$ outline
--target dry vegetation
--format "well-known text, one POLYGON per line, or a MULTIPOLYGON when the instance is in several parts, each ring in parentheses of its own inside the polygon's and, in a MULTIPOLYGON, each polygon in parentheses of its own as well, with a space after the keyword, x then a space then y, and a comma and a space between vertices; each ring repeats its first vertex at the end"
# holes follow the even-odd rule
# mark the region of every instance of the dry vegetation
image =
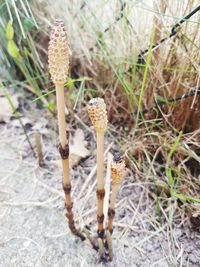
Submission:
MULTIPOLYGON (((71 76, 67 82, 68 91, 67 104, 69 108, 71 129, 82 126, 85 132, 85 136, 93 140, 91 133, 86 107, 88 101, 93 97, 103 97, 107 105, 109 128, 107 136, 108 143, 113 141, 114 150, 120 149, 124 156, 128 168, 126 181, 123 186, 119 206, 120 214, 116 223, 117 230, 116 241, 124 240, 137 232, 138 238, 143 230, 146 236, 141 237, 141 241, 136 241, 137 247, 132 243, 131 247, 144 254, 142 246, 152 233, 152 228, 156 236, 162 234, 168 241, 169 248, 166 265, 155 258, 156 263, 148 266, 198 266, 184 259, 184 250, 173 232, 173 228, 198 230, 200 225, 199 195, 200 191, 200 110, 199 77, 200 52, 199 48, 200 38, 200 10, 179 27, 176 34, 161 44, 156 49, 152 49, 152 45, 170 34, 174 25, 199 5, 198 0, 171 1, 158 0, 152 1, 123 1, 119 0, 103 1, 42 1, 32 1, 31 9, 37 24, 26 31, 27 41, 19 34, 20 30, 17 19, 14 20, 15 40, 18 46, 24 64, 7 54, 5 36, 0 55, 6 67, 9 63, 12 68, 12 72, 7 73, 7 69, 2 68, 0 75, 4 85, 24 94, 41 109, 41 99, 44 106, 55 115, 55 99, 53 93, 44 97, 40 94, 48 94, 49 90, 55 90, 47 74, 46 66, 49 27, 54 18, 60 18, 65 21, 72 54, 70 65, 71 76), (175 101, 170 101, 192 91, 192 96, 175 101), (138 61, 138 55, 149 46, 148 52, 138 61)), ((76 212, 92 225, 84 208, 86 202, 92 199, 89 193, 81 201, 83 208, 76 212)), ((0 18, 1 26, 7 26, 9 15, 2 3, 6 18, 0 18)), ((85 189, 91 181, 86 178, 86 186, 82 180, 82 185, 85 189)), ((20 15, 26 14, 21 6, 20 15)), ((129 255, 122 251, 120 257, 129 255)), ((119 255, 115 263, 120 263, 119 255)), ((92 165, 86 161, 86 167, 92 165)), ((131 266, 142 266, 138 259, 138 265, 131 266)), ((0 36, 4 36, 1 28, 0 36)), ((87 176, 88 172, 80 172, 87 176)), ((127 260, 124 264, 118 266, 126 266, 127 260)), ((83 188, 80 194, 84 195, 83 188)), ((92 209, 90 205, 86 208, 92 209)))
POLYGON ((150 50, 143 57, 142 61, 138 62, 137 58, 140 51, 170 34, 173 26, 193 9, 198 6, 198 1, 167 1, 158 0, 153 2, 116 1, 76 2, 66 5, 66 9, 61 9, 66 4, 60 0, 57 7, 52 3, 43 7, 37 15, 43 25, 47 21, 42 14, 46 14, 49 19, 60 15, 66 21, 72 52, 71 72, 73 78, 88 77, 84 84, 79 82, 80 88, 71 93, 79 102, 76 106, 77 113, 82 112, 83 105, 91 96, 103 96, 107 104, 109 120, 115 126, 111 131, 127 157, 129 166, 135 172, 139 172, 141 176, 155 181, 162 180, 167 188, 170 180, 168 169, 172 170, 173 187, 175 191, 194 198, 198 198, 198 191, 197 180, 199 172, 199 128, 200 124, 199 85, 199 23, 200 13, 198 12, 177 29, 177 34, 160 45, 157 49, 150 50), (168 102, 168 98, 175 98, 191 91, 195 92, 193 96, 179 101, 168 102), (161 97, 163 105, 158 104, 161 97), (158 169, 162 169, 158 174, 158 169))

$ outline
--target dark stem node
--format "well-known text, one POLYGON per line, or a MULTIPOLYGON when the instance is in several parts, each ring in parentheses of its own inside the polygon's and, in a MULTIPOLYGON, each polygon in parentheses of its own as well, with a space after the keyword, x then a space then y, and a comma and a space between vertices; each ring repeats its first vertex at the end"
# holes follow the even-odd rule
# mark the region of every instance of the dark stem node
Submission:
POLYGON ((63 183, 63 189, 65 193, 66 194, 70 194, 71 190, 71 185, 70 184, 64 185, 63 183))
POLYGON ((98 237, 102 239, 104 238, 105 230, 104 229, 100 231, 100 230, 97 231, 98 237))
POLYGON ((102 216, 98 215, 97 214, 97 219, 98 223, 102 224, 104 220, 104 214, 100 215, 102 216))
POLYGON ((105 195, 105 189, 97 189, 96 194, 97 194, 97 198, 101 200, 103 200, 105 195))
POLYGON ((65 160, 69 158, 69 146, 67 143, 64 148, 63 148, 61 144, 59 144, 59 148, 58 146, 59 152, 60 154, 62 159, 65 160))
POLYGON ((110 218, 114 218, 115 214, 115 211, 114 210, 109 208, 108 211, 108 215, 110 218))

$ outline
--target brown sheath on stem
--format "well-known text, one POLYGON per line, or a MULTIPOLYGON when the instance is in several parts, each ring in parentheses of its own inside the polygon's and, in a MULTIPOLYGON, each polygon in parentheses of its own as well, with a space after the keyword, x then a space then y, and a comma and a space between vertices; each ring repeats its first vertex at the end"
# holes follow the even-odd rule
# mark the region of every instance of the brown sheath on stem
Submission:
POLYGON ((104 151, 104 136, 107 126, 107 117, 106 106, 104 100, 101 98, 94 98, 89 101, 88 106, 88 113, 94 127, 96 131, 97 139, 97 198, 98 206, 97 210, 98 232, 98 236, 101 238, 105 237, 104 236, 104 230, 103 223, 104 219, 103 208, 105 192, 104 185, 104 159, 103 155, 104 151))
POLYGON ((67 210, 66 216, 68 219, 69 227, 71 231, 82 239, 85 237, 76 229, 74 222, 72 208, 71 193, 71 184, 69 176, 69 147, 68 138, 66 132, 65 110, 64 89, 64 84, 67 78, 69 65, 69 51, 66 32, 64 28, 64 23, 60 20, 56 20, 51 32, 50 39, 48 54, 49 68, 51 76, 56 88, 57 112, 58 119, 59 137, 60 144, 59 147, 59 151, 61 156, 63 172, 63 187, 65 194, 65 202, 67 210))
POLYGON ((124 177, 125 169, 125 163, 122 159, 120 155, 117 152, 114 156, 113 161, 111 165, 112 186, 112 190, 109 207, 108 212, 108 223, 107 228, 111 234, 113 231, 113 219, 115 215, 115 209, 116 197, 122 182, 124 177))

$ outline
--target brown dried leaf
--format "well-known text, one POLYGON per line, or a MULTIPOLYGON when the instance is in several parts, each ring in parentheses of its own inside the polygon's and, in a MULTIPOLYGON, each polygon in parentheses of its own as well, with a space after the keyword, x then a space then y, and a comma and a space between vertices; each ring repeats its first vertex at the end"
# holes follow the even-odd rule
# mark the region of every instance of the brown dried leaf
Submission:
POLYGON ((75 132, 74 136, 71 139, 73 140, 70 140, 70 153, 69 162, 70 168, 78 164, 79 161, 83 158, 87 157, 90 153, 85 146, 87 145, 87 141, 86 143, 84 139, 84 134, 83 130, 79 129, 78 128, 75 132))

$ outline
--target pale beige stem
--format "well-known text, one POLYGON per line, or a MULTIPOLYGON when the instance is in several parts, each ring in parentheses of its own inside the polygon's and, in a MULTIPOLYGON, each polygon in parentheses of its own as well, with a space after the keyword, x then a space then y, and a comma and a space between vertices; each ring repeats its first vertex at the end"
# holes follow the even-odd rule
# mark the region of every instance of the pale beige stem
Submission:
POLYGON ((112 191, 110 200, 109 211, 108 210, 109 214, 108 223, 107 229, 112 233, 113 229, 113 220, 115 212, 115 206, 117 194, 119 190, 120 186, 120 184, 116 184, 112 185, 112 191))
POLYGON ((108 249, 109 254, 109 258, 111 262, 113 258, 113 252, 112 243, 112 239, 110 231, 106 231, 106 241, 108 249))
MULTIPOLYGON (((64 88, 64 84, 56 84, 56 90, 57 108, 58 123, 59 131, 59 137, 60 145, 62 146, 63 150, 67 144, 68 145, 67 135, 66 130, 65 111, 65 105, 64 88)), ((63 175, 63 181, 64 185, 70 184, 69 173, 69 159, 62 159, 63 175)))
POLYGON ((63 184, 65 185, 70 184, 69 173, 69 159, 62 159, 62 163, 63 175, 63 184))
POLYGON ((104 228, 103 227, 103 208, 105 191, 104 188, 104 146, 104 132, 97 132, 97 189, 98 205, 97 209, 98 223, 98 233, 101 234, 102 234, 104 228))
POLYGON ((116 184, 112 185, 112 191, 111 195, 109 208, 111 209, 115 209, 115 206, 117 194, 119 190, 121 185, 119 184, 116 184))
POLYGON ((65 105, 64 88, 64 84, 56 84, 56 90, 57 108, 58 123, 59 129, 59 137, 60 143, 62 146, 63 149, 68 143, 68 142, 66 134, 66 130, 65 113, 65 105))
MULTIPOLYGON (((66 145, 68 145, 67 134, 66 130, 65 111, 65 105, 64 88, 64 84, 58 84, 60 83, 56 84, 55 83, 56 89, 57 109, 58 124, 59 132, 59 138, 60 144, 63 150, 65 149, 66 145)), ((69 158, 63 159, 61 154, 62 165, 63 173, 63 185, 64 187, 68 185, 70 185, 69 172, 69 158)), ((66 205, 71 205, 70 194, 66 194, 66 205)))
POLYGON ((97 189, 101 189, 104 188, 104 132, 97 132, 97 189))
POLYGON ((97 137, 97 199, 98 205, 97 210, 98 232, 98 237, 102 239, 104 238, 104 228, 103 223, 104 219, 103 208, 105 192, 104 185, 104 159, 103 155, 104 149, 104 135, 107 128, 107 117, 106 106, 104 100, 101 98, 94 98, 89 101, 88 106, 88 113, 94 127, 96 131, 97 137))
POLYGON ((100 259, 103 255, 103 240, 100 238, 98 238, 98 243, 99 251, 98 249, 99 257, 100 259))
POLYGON ((64 88, 64 84, 56 84, 56 89, 57 107, 58 121, 59 133, 60 149, 62 163, 63 173, 63 187, 65 194, 65 202, 67 211, 66 216, 68 220, 69 227, 73 234, 77 235, 78 236, 83 240, 86 238, 77 230, 75 226, 72 208, 71 193, 71 184, 69 176, 69 154, 68 139, 66 130, 65 113, 64 88))

